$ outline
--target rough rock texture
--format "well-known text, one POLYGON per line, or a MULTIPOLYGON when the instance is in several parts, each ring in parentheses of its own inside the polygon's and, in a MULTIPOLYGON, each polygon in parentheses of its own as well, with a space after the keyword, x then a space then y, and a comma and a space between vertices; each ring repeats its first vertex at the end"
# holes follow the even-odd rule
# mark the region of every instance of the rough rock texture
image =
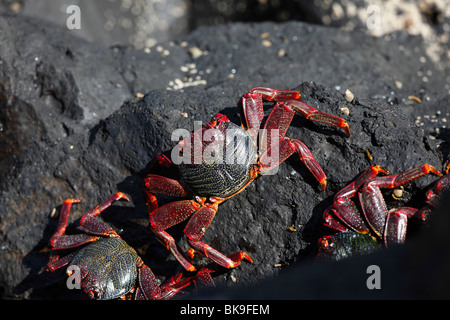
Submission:
MULTIPOLYGON (((216 283, 229 286, 254 283, 275 275, 295 261, 299 263, 312 257, 318 237, 331 231, 322 227, 321 216, 324 209, 330 204, 333 194, 374 162, 395 174, 426 162, 440 168, 448 153, 448 136, 442 128, 434 141, 428 138, 437 122, 430 122, 425 132, 414 122, 418 110, 411 111, 409 95, 420 95, 424 103, 417 106, 436 106, 442 119, 448 111, 444 74, 426 56, 422 39, 401 32, 393 34, 387 39, 373 38, 361 32, 352 32, 295 22, 247 24, 237 23, 214 27, 202 27, 177 42, 163 43, 145 52, 119 46, 107 48, 76 39, 66 30, 60 30, 39 20, 4 14, 0 16, 0 130, 1 159, 0 236, 0 284, 2 296, 9 298, 67 298, 80 297, 77 293, 67 290, 63 273, 49 274, 43 271, 49 255, 47 243, 57 224, 50 216, 55 207, 57 211, 65 198, 75 197, 84 201, 73 208, 72 222, 113 192, 121 191, 131 195, 132 204, 119 204, 104 214, 104 218, 122 232, 123 238, 136 248, 159 278, 170 276, 177 269, 177 264, 149 231, 142 189, 142 180, 148 172, 148 165, 153 157, 172 148, 171 133, 178 128, 192 130, 194 121, 206 122, 217 112, 222 112, 238 124, 236 101, 250 88, 261 85, 283 89, 298 89, 305 101, 322 111, 341 116, 348 120, 352 134, 348 139, 341 130, 311 123, 297 116, 287 134, 307 144, 327 175, 329 184, 326 192, 319 192, 317 182, 294 156, 283 164, 276 175, 261 177, 241 194, 220 206, 219 212, 203 239, 224 253, 245 250, 253 256, 255 264, 245 263, 231 271, 217 273, 216 283), (357 97, 351 104, 346 101, 343 93, 348 87, 357 97), (434 74, 426 82, 417 74, 434 74), (366 149, 374 157, 369 161, 366 149), (348 116, 341 110, 348 107, 348 116)), ((434 178, 425 177, 407 186, 403 203, 423 204, 423 190, 434 178)), ((182 224, 170 230, 181 246, 185 246, 182 224)))

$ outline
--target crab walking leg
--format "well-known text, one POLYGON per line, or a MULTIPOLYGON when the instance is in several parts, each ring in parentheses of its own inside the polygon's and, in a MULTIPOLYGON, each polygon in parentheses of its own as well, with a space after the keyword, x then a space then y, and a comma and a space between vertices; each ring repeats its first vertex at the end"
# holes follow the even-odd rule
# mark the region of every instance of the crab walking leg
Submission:
POLYGON ((299 155, 300 159, 319 182, 323 191, 326 187, 326 176, 323 170, 314 158, 312 154, 306 145, 300 141, 292 138, 291 142, 294 144, 295 150, 299 155))
POLYGON ((348 137, 350 135, 350 130, 348 125, 346 121, 342 118, 319 111, 311 106, 307 104, 300 101, 295 100, 285 101, 285 104, 293 109, 293 110, 302 115, 307 119, 313 121, 333 126, 340 128, 343 128, 348 137))
POLYGON ((450 163, 445 170, 446 170, 445 176, 444 176, 437 180, 433 187, 426 192, 426 202, 431 206, 435 208, 439 207, 442 203, 442 195, 446 190, 450 189, 450 176, 448 172, 448 171, 450 167, 450 163))
POLYGON ((128 201, 130 200, 124 193, 118 192, 113 194, 104 200, 97 206, 92 210, 83 216, 80 221, 80 229, 95 235, 112 236, 118 236, 117 234, 111 226, 100 219, 96 217, 98 215, 107 208, 113 203, 121 199, 128 201))
POLYGON ((255 94, 259 95, 262 99, 262 100, 269 101, 294 100, 301 99, 301 95, 298 91, 288 90, 279 90, 271 88, 265 87, 256 87, 247 92, 250 94, 255 94))
POLYGON ((264 117, 263 102, 260 95, 247 93, 242 97, 240 105, 242 109, 240 109, 241 121, 242 124, 246 124, 247 129, 250 135, 255 142, 258 135, 258 131, 260 127, 263 117, 264 117))
POLYGON ((64 202, 60 212, 57 230, 55 232, 51 239, 53 239, 56 237, 62 236, 65 232, 68 223, 68 219, 71 208, 73 203, 77 203, 81 202, 81 200, 75 199, 66 199, 64 202))
MULTIPOLYGON (((158 299, 161 300, 167 300, 172 298, 180 291, 186 287, 193 283, 195 284, 198 274, 201 273, 202 269, 200 271, 196 272, 195 276, 190 276, 182 279, 183 273, 179 272, 175 275, 164 281, 164 283, 160 285, 161 290, 161 294, 158 299)), ((211 275, 211 282, 213 282, 211 275)))
POLYGON ((193 281, 192 277, 188 277, 182 280, 181 281, 182 273, 179 273, 176 277, 172 277, 170 281, 164 282, 160 287, 155 276, 149 267, 145 265, 141 259, 137 262, 138 273, 138 277, 139 285, 136 291, 135 299, 138 300, 167 300, 172 298, 180 291, 184 288, 190 285, 193 281))
MULTIPOLYGON (((77 199, 68 199, 64 201, 60 214, 58 225, 57 229, 52 237, 51 237, 49 242, 51 247, 55 250, 73 248, 86 243, 94 241, 99 237, 85 234, 69 235, 64 235, 68 222, 69 213, 73 203, 78 203, 81 201, 77 199)), ((48 267, 53 270, 54 270, 64 265, 64 262, 60 262, 61 266, 53 268, 54 267, 48 267)), ((57 256, 51 257, 52 263, 58 260, 57 256)))
POLYGON ((260 152, 261 154, 267 151, 267 149, 271 147, 272 143, 276 143, 285 137, 286 132, 290 125, 295 114, 293 110, 282 103, 277 103, 272 110, 267 119, 261 134, 260 139, 260 152))
POLYGON ((75 254, 76 253, 71 253, 73 254, 70 254, 61 258, 56 254, 52 254, 50 257, 49 262, 47 265, 47 270, 52 272, 65 266, 69 264, 75 254))
POLYGON ((136 291, 135 300, 149 300, 157 298, 161 295, 161 289, 158 284, 158 281, 149 267, 145 265, 141 259, 137 262, 138 274, 138 279, 139 285, 136 291))
POLYGON ((281 163, 291 156, 294 152, 298 153, 300 159, 321 185, 322 190, 324 190, 326 186, 326 176, 319 164, 316 161, 307 146, 298 140, 285 137, 283 137, 276 146, 268 149, 265 153, 261 155, 260 160, 261 165, 260 172, 264 174, 277 167, 281 163), (274 157, 273 152, 278 152, 278 157, 274 157), (274 159, 277 161, 272 161, 274 159))
POLYGON ((203 268, 198 271, 193 280, 194 283, 197 290, 205 288, 214 288, 215 286, 211 273, 216 271, 217 270, 207 268, 203 268))
POLYGON ((180 272, 171 277, 159 286, 156 278, 148 266, 143 265, 139 273, 139 286, 137 289, 135 297, 136 300, 148 300, 152 299, 159 300, 167 300, 171 299, 178 294, 181 290, 190 285, 194 284, 197 290, 204 288, 211 288, 215 287, 214 282, 210 274, 216 270, 205 268, 201 268, 194 276, 190 276, 182 279, 184 273, 180 272))
POLYGON ((362 190, 359 194, 360 203, 367 221, 376 234, 381 237, 383 233, 386 218, 388 214, 387 207, 382 195, 380 188, 395 188, 406 183, 430 173, 440 176, 442 175, 439 171, 432 166, 427 164, 422 165, 397 175, 390 175, 381 177, 377 177, 366 183, 362 188, 362 190))
POLYGON ((118 236, 112 227, 103 221, 95 217, 97 215, 110 206, 114 202, 120 199, 129 200, 125 194, 119 192, 110 196, 95 208, 84 215, 81 219, 79 228, 94 235, 83 234, 69 235, 64 235, 65 230, 68 222, 68 218, 72 204, 80 202, 78 199, 67 199, 64 203, 60 214, 58 227, 55 233, 50 240, 50 244, 54 250, 73 248, 98 239, 96 235, 113 236, 118 236))
POLYGON ((439 207, 442 202, 442 194, 445 194, 445 190, 450 190, 450 176, 448 172, 450 167, 450 163, 445 170, 445 175, 439 179, 435 182, 434 186, 425 193, 427 206, 426 205, 420 209, 416 216, 418 218, 424 223, 426 223, 430 216, 433 209, 439 207))
POLYGON ((415 215, 419 210, 414 208, 408 207, 401 207, 389 212, 386 219, 386 224, 384 232, 384 241, 386 248, 394 244, 399 244, 404 243, 406 236, 407 227, 407 223, 408 219, 415 215))
POLYGON ((342 189, 335 195, 334 200, 335 201, 341 198, 349 198, 353 197, 360 188, 362 186, 367 182, 371 180, 377 176, 380 172, 387 175, 390 173, 385 170, 380 166, 376 165, 373 165, 365 171, 353 182, 348 185, 342 189))
POLYGON ((187 271, 196 271, 195 267, 180 253, 173 237, 168 233, 165 230, 175 225, 180 223, 188 218, 202 206, 200 204, 192 200, 183 200, 181 201, 173 202, 160 207, 149 213, 150 227, 158 238, 174 256, 187 271))
POLYGON ((361 233, 366 233, 370 232, 358 210, 355 204, 351 199, 356 193, 362 185, 376 177, 381 172, 386 174, 390 174, 388 172, 379 166, 373 165, 364 172, 353 182, 349 184, 338 192, 335 196, 333 201, 333 205, 324 212, 325 225, 340 231, 348 231, 349 229, 361 233))
POLYGON ((157 193, 177 197, 185 197, 187 193, 178 181, 161 176, 150 174, 144 181, 144 192, 146 196, 151 228, 158 238, 184 267, 187 271, 194 271, 195 267, 190 263, 186 259, 179 251, 176 245, 175 241, 171 235, 164 231, 166 229, 185 220, 201 206, 194 201, 180 201, 168 204, 162 207, 158 207, 157 199, 152 193, 157 193))
POLYGON ((256 139, 264 114, 263 105, 263 101, 272 101, 291 100, 300 99, 301 95, 297 91, 283 90, 279 90, 263 87, 257 87, 252 89, 242 97, 241 102, 242 111, 240 108, 241 114, 241 122, 246 123, 248 131, 253 138, 256 139))
POLYGON ((200 241, 213 219, 217 211, 217 203, 212 205, 207 205, 203 206, 193 214, 193 215, 186 226, 184 232, 188 239, 189 244, 194 248, 194 250, 201 253, 223 267, 228 268, 233 268, 239 265, 242 260, 245 259, 251 262, 253 261, 248 254, 244 252, 238 252, 231 255, 231 258, 221 253, 207 244, 200 241))
POLYGON ((147 178, 144 181, 144 191, 146 195, 147 199, 147 205, 149 212, 154 211, 158 206, 157 198, 152 194, 162 194, 175 197, 183 197, 187 196, 187 192, 185 190, 178 181, 165 177, 157 175, 149 174, 147 178))

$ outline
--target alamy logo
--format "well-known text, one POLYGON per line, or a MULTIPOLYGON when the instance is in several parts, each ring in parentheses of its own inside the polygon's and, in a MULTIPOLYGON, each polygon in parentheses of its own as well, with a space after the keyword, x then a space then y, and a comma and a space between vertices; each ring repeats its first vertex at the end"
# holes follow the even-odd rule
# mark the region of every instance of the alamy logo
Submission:
POLYGON ((382 25, 381 18, 381 8, 377 5, 370 5, 367 7, 367 11, 368 17, 366 23, 368 29, 371 30, 376 29, 380 29, 382 28, 381 23, 382 25))
POLYGON ((75 5, 69 5, 66 10, 66 13, 71 15, 66 19, 66 24, 67 28, 71 30, 76 29, 81 29, 81 11, 79 6, 75 5))
POLYGON ((67 288, 72 290, 73 289, 80 289, 81 287, 81 271, 79 267, 75 265, 70 265, 67 269, 68 279, 67 277, 66 284, 67 288))
POLYGON ((368 275, 369 273, 370 275, 367 279, 366 284, 367 288, 371 290, 376 289, 381 289, 381 271, 379 266, 375 265, 369 265, 366 271, 368 275))

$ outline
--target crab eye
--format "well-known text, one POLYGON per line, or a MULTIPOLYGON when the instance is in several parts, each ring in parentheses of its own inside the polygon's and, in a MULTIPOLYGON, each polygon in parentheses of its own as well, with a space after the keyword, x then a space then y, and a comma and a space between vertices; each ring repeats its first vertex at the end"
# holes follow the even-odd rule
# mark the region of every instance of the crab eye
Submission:
POLYGON ((95 300, 99 300, 100 298, 100 294, 97 289, 93 288, 89 288, 91 289, 88 289, 86 293, 88 294, 89 298, 95 300))
POLYGON ((212 118, 210 122, 212 125, 216 125, 218 122, 226 120, 226 117, 223 115, 219 113, 218 113, 216 114, 212 117, 212 118))

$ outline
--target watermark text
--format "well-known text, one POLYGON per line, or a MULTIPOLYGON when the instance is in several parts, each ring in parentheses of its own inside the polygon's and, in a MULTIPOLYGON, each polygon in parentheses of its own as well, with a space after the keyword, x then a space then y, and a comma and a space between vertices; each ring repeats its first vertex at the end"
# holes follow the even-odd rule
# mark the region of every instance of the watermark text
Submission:
POLYGON ((81 29, 81 11, 79 6, 75 5, 69 5, 66 10, 66 13, 71 15, 67 18, 66 23, 66 25, 69 30, 77 29, 81 29))

